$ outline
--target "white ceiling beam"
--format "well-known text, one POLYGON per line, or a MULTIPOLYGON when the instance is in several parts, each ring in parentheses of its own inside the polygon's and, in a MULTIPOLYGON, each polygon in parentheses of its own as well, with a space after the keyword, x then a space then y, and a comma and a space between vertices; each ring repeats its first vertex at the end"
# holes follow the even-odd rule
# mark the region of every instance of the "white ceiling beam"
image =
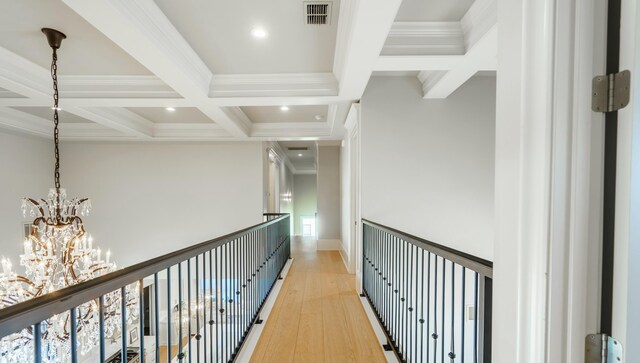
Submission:
MULTIPOLYGON (((208 105, 216 107, 269 106, 279 106, 285 104, 291 106, 318 105, 327 105, 346 100, 338 96, 307 96, 291 97, 281 96, 279 97, 244 97, 212 98, 204 100, 195 101, 191 99, 175 98, 65 98, 61 98, 61 104, 62 108, 71 107, 164 107, 168 106, 179 107, 202 107, 208 105)), ((53 100, 42 98, 38 99, 24 98, 0 98, 0 106, 21 107, 42 107, 51 106, 53 100)))
POLYGON ((394 19, 402 0, 352 0, 341 3, 338 24, 337 37, 333 72, 340 83, 339 95, 347 99, 359 99, 363 93, 370 77, 376 66, 377 60, 386 39, 393 24, 394 19))
POLYGON ((129 136, 145 139, 153 137, 153 130, 154 124, 150 121, 135 113, 130 111, 125 108, 101 107, 72 107, 64 109, 65 111, 76 115, 104 126, 120 131, 129 136))
POLYGON ((51 96, 53 92, 50 71, 4 48, 0 47, 0 87, 29 98, 42 99, 49 99, 52 104, 51 96))
POLYGON ((201 107, 200 102, 207 99, 212 77, 212 73, 156 4, 152 1, 108 0, 97 0, 88 2, 84 0, 62 0, 70 7, 143 65, 184 98, 192 99, 200 110, 233 135, 242 138, 249 136, 243 124, 238 124, 222 110, 210 104, 201 107))
POLYGON ((477 40, 471 49, 465 54, 465 58, 458 66, 442 75, 436 80, 430 79, 423 83, 424 99, 445 99, 466 82, 480 70, 496 70, 497 66, 497 25, 494 25, 484 36, 477 40))

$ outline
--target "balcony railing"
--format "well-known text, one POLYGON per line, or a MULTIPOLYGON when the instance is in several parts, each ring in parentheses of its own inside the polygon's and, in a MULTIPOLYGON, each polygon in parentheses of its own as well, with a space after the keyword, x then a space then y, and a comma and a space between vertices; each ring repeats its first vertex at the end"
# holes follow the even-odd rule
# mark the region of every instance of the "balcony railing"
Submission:
POLYGON ((386 335, 388 343, 385 349, 394 351, 400 362, 430 362, 490 363, 491 357, 492 262, 488 261, 399 231, 367 220, 363 220, 363 291, 386 335))
MULTIPOLYGON (((288 214, 268 215, 263 223, 156 258, 0 310, 0 339, 9 339, 18 335, 25 337, 25 345, 33 351, 33 362, 68 361, 109 362, 113 358, 120 358, 119 362, 229 362, 235 359, 253 325, 261 323, 260 313, 266 299, 290 256, 290 218, 288 214), (45 344, 48 320, 55 315, 69 312, 67 324, 69 351, 67 356, 52 357, 45 344), (96 329, 98 342, 94 352, 79 354, 78 332, 81 328, 78 323, 80 307, 89 304, 97 307, 95 321, 99 323, 100 329, 96 329), (119 296, 121 301, 131 301, 130 291, 136 291, 136 318, 133 322, 123 304, 118 316, 120 336, 105 336, 104 321, 114 316, 105 317, 105 296, 119 296)), ((0 361, 11 361, 11 354, 18 354, 9 350, 0 361)))

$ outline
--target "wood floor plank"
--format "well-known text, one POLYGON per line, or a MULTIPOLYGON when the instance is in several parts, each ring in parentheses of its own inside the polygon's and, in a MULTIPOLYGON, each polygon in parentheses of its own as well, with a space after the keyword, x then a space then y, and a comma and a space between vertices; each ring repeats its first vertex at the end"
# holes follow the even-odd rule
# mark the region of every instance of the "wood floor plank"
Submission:
POLYGON ((293 262, 274 306, 251 358, 251 362, 260 363, 279 363, 292 362, 313 363, 386 362, 383 352, 366 315, 355 289, 355 276, 348 273, 339 251, 315 251, 315 244, 293 240, 292 245, 293 262))

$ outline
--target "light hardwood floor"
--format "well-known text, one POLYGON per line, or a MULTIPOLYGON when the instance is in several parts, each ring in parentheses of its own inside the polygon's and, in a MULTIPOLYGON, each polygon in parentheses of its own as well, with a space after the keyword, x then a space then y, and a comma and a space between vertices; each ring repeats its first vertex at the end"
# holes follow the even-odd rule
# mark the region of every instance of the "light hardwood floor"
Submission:
POLYGON ((293 263, 265 326, 251 359, 251 363, 322 362, 332 363, 363 362, 369 363, 386 362, 382 349, 375 336, 355 289, 355 277, 347 272, 338 251, 315 251, 315 241, 302 241, 297 239, 292 242, 293 263))

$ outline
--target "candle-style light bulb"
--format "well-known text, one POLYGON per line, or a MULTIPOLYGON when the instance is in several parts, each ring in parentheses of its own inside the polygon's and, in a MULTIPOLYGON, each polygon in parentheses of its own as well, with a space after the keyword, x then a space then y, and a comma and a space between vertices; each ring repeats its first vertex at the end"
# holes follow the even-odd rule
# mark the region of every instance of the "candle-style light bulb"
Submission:
POLYGON ((97 250, 97 260, 100 261, 101 259, 101 250, 99 247, 97 250))
POLYGON ((109 263, 111 252, 109 249, 106 253, 106 263, 109 264, 109 263))

